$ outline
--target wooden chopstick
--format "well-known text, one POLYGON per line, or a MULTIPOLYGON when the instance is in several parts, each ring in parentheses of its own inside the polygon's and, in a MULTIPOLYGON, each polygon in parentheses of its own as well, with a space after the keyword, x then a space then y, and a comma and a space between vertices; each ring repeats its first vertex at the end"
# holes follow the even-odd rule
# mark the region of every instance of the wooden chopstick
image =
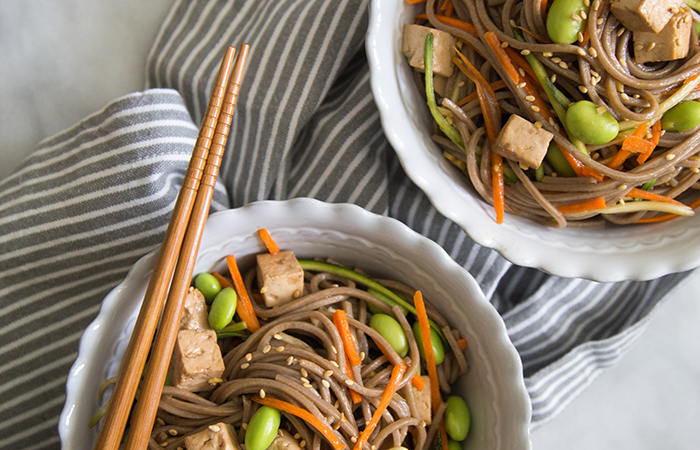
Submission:
POLYGON ((235 52, 234 48, 229 46, 226 50, 190 161, 162 244, 157 259, 119 374, 95 446, 96 450, 117 450, 120 444, 150 349, 176 263, 178 259, 203 178, 210 184, 209 177, 203 177, 222 111, 227 108, 224 100, 235 52))
POLYGON ((230 81, 228 86, 197 196, 174 274, 172 283, 139 396, 132 417, 132 422, 126 442, 126 449, 143 449, 147 448, 169 364, 179 329, 184 303, 191 281, 202 235, 210 207, 216 180, 223 155, 241 82, 249 47, 245 42, 241 47, 236 59, 230 81))

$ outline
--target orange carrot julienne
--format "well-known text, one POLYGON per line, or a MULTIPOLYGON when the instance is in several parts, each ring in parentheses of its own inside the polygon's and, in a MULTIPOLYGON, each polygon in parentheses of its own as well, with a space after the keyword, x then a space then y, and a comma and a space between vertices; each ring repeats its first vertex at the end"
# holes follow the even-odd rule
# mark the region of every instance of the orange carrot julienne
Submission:
POLYGON ((512 61, 510 57, 501 44, 494 31, 487 31, 483 36, 483 38, 486 42, 507 74, 511 79, 514 84, 519 83, 521 78, 519 73, 512 61))
POLYGON ((406 0, 407 3, 412 4, 416 4, 425 2, 427 0, 406 0))
POLYGON ((602 209, 606 208, 605 200, 601 197, 588 200, 559 206, 557 208, 562 214, 573 213, 579 213, 593 211, 602 209))
POLYGON ((500 225, 503 221, 505 205, 504 192, 504 184, 503 163, 502 156, 493 152, 491 153, 492 163, 491 171, 492 173, 492 179, 493 201, 496 214, 496 222, 500 225))
POLYGON ((459 346, 461 350, 465 350, 468 346, 468 343, 466 339, 465 338, 461 338, 457 340, 458 346, 459 346))
POLYGON ((351 365, 356 366, 361 364, 361 359, 357 351, 348 322, 346 312, 341 309, 337 309, 333 315, 333 321, 340 335, 346 354, 351 365))
POLYGON ((477 92, 488 137, 491 144, 496 138, 499 130, 500 110, 495 94, 483 76, 464 55, 455 48, 456 53, 460 58, 452 57, 453 61, 462 72, 476 84, 477 92), (495 112, 488 108, 487 103, 495 105, 495 112), (488 102, 487 96, 492 99, 488 102))
POLYGON ((402 380, 402 377, 406 369, 406 365, 394 365, 390 379, 371 418, 360 435, 354 447, 354 450, 362 450, 374 430, 379 422, 384 412, 388 407, 402 380))
POLYGON ((548 0, 539 0, 540 12, 543 22, 546 22, 546 14, 548 0))
POLYGON ((632 188, 628 194, 630 197, 643 199, 646 200, 657 201, 676 204, 686 206, 683 203, 669 197, 652 192, 637 188, 632 188))
MULTIPOLYGON (((478 38, 478 33, 474 25, 470 23, 462 21, 461 20, 443 15, 435 15, 436 19, 443 23, 443 24, 457 28, 473 36, 478 38)), ((416 20, 428 20, 427 14, 420 14, 415 17, 416 20)))
MULTIPOLYGON (((471 101, 477 98, 477 92, 473 92, 466 96, 455 104, 459 105, 457 106, 462 106, 471 101)), ((489 85, 494 92, 498 90, 506 88, 506 83, 502 80, 497 80, 489 85)))
POLYGON ((653 145, 645 152, 639 155, 637 159, 638 164, 643 164, 651 155, 654 149, 658 143, 660 138, 661 132, 661 127, 660 120, 657 120, 651 128, 652 135, 650 141, 653 145))
POLYGON ((274 254, 278 253, 280 250, 278 246, 269 233, 266 228, 259 229, 259 234, 265 245, 269 253, 274 254))
POLYGON ((607 166, 613 169, 618 169, 627 159, 631 153, 627 150, 621 148, 607 163, 607 166))
POLYGON ((415 374, 411 381, 413 386, 419 391, 423 390, 425 386, 425 382, 422 377, 419 376, 421 375, 415 374))
POLYGON ((215 272, 211 272, 212 276, 218 280, 222 287, 223 288, 233 287, 232 283, 226 278, 220 274, 215 272))
POLYGON ((347 447, 330 427, 308 411, 291 403, 278 399, 267 397, 262 398, 258 395, 254 395, 252 400, 259 404, 271 407, 283 412, 291 414, 303 420, 318 430, 334 448, 336 450, 342 450, 347 447))
POLYGON ((430 338, 430 326, 427 313, 421 291, 416 291, 414 295, 414 304, 421 333, 421 341, 424 351, 424 355, 426 362, 430 384, 431 394, 431 402, 434 413, 442 402, 440 395, 439 384, 435 359, 430 338))
POLYGON ((646 153, 647 151, 652 150, 656 146, 652 142, 635 136, 627 136, 624 140, 621 149, 627 151, 631 153, 646 153))
MULTIPOLYGON (((532 80, 536 80, 537 77, 532 68, 525 58, 517 51, 512 47, 509 46, 504 49, 518 70, 519 73, 521 68, 532 80)), ((519 74, 522 76, 522 73, 519 74)))
POLYGON ((246 323, 248 330, 253 332, 260 328, 259 322, 254 310, 246 289, 235 259, 234 255, 228 255, 226 260, 235 288, 238 294, 239 300, 237 304, 236 311, 243 322, 246 323))

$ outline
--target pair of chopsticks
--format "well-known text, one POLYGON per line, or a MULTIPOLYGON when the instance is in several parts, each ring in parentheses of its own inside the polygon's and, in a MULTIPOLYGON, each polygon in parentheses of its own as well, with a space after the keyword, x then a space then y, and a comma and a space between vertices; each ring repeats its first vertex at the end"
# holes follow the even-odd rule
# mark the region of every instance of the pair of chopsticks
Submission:
POLYGON ((248 44, 243 43, 234 64, 235 47, 227 47, 185 176, 138 316, 96 444, 95 450, 115 450, 119 448, 134 401, 143 370, 150 351, 151 355, 134 411, 126 443, 126 450, 143 449, 147 447, 180 323, 185 298, 190 284, 195 262, 229 131, 249 48, 248 44), (157 327, 158 333, 154 341, 157 327))

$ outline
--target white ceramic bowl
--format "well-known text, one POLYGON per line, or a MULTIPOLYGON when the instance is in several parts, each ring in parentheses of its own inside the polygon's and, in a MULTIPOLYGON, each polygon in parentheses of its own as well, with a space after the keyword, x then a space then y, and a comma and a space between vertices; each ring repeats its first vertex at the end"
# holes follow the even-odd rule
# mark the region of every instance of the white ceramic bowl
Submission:
MULTIPOLYGON (((425 297, 444 314, 469 342, 467 353, 470 369, 455 388, 467 398, 473 415, 468 447, 486 450, 524 450, 530 448, 529 429, 531 407, 524 385, 521 362, 507 335, 505 326, 472 277, 452 260, 442 248, 395 220, 373 214, 353 205, 327 204, 309 198, 281 202, 260 202, 238 209, 215 214, 209 218, 201 245, 195 273, 225 267, 224 256, 234 253, 242 266, 252 262, 252 255, 265 251, 257 236, 257 229, 266 227, 282 249, 293 249, 300 257, 331 257, 348 264, 358 264, 371 273, 408 281, 423 292, 425 297)), ((124 281, 105 298, 99 314, 81 338, 79 354, 68 376, 66 403, 59 422, 59 431, 63 449, 93 449, 97 430, 87 430, 87 423, 98 408, 97 389, 103 380, 116 374, 136 318, 155 259, 154 253, 137 262, 124 281)))
POLYGON ((386 136, 397 154, 406 173, 417 186, 422 189, 439 212, 462 227, 469 236, 480 245, 494 249, 514 264, 541 269, 557 276, 589 278, 597 281, 644 280, 699 267, 700 261, 700 215, 652 225, 617 227, 612 226, 598 229, 556 229, 544 227, 526 219, 507 213, 503 225, 496 224, 492 207, 481 199, 465 177, 443 157, 439 148, 430 138, 432 120, 425 103, 413 80, 412 72, 400 50, 401 32, 404 23, 411 23, 423 4, 411 5, 403 0, 372 0, 366 48, 370 64, 372 89, 386 136))

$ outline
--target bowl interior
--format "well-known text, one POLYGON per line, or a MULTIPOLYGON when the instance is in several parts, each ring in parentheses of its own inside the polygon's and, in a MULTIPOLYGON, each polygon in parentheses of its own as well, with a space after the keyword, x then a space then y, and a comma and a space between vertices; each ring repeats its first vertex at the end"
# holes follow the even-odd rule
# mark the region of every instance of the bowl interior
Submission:
MULTIPOLYGON (((234 254, 242 267, 252 263, 253 255, 265 250, 257 236, 257 229, 267 227, 281 248, 294 250, 299 257, 332 257, 345 264, 360 266, 371 274, 408 281, 422 291, 426 299, 452 322, 468 340, 469 373, 458 383, 457 390, 467 399, 473 415, 473 428, 467 442, 468 446, 487 449, 529 448, 530 403, 524 387, 520 360, 508 338, 502 321, 494 309, 485 299, 476 282, 437 245, 394 220, 372 214, 352 205, 330 205, 312 200, 304 199, 286 202, 261 202, 243 208, 214 215, 209 219, 198 257, 196 272, 223 268, 225 255, 234 254)), ((98 408, 97 389, 101 381, 116 374, 155 258, 151 255, 135 265, 125 281, 108 296, 98 317, 82 337, 80 352, 68 380, 66 404, 59 427, 64 448, 92 448, 96 434, 96 430, 86 431, 86 423, 98 408)))
POLYGON ((408 176, 427 196, 440 213, 456 223, 478 244, 494 249, 514 264, 537 268, 558 276, 587 278, 599 281, 618 281, 626 279, 646 280, 700 266, 700 234, 694 231, 700 226, 700 215, 657 224, 578 229, 574 228, 556 229, 543 226, 513 214, 507 214, 503 224, 497 226, 492 207, 478 196, 464 175, 448 162, 437 145, 431 139, 432 121, 423 97, 413 78, 413 73, 401 51, 401 36, 403 24, 410 23, 423 6, 409 4, 402 0, 373 0, 366 48, 370 65, 372 90, 379 110, 384 131, 408 176))

